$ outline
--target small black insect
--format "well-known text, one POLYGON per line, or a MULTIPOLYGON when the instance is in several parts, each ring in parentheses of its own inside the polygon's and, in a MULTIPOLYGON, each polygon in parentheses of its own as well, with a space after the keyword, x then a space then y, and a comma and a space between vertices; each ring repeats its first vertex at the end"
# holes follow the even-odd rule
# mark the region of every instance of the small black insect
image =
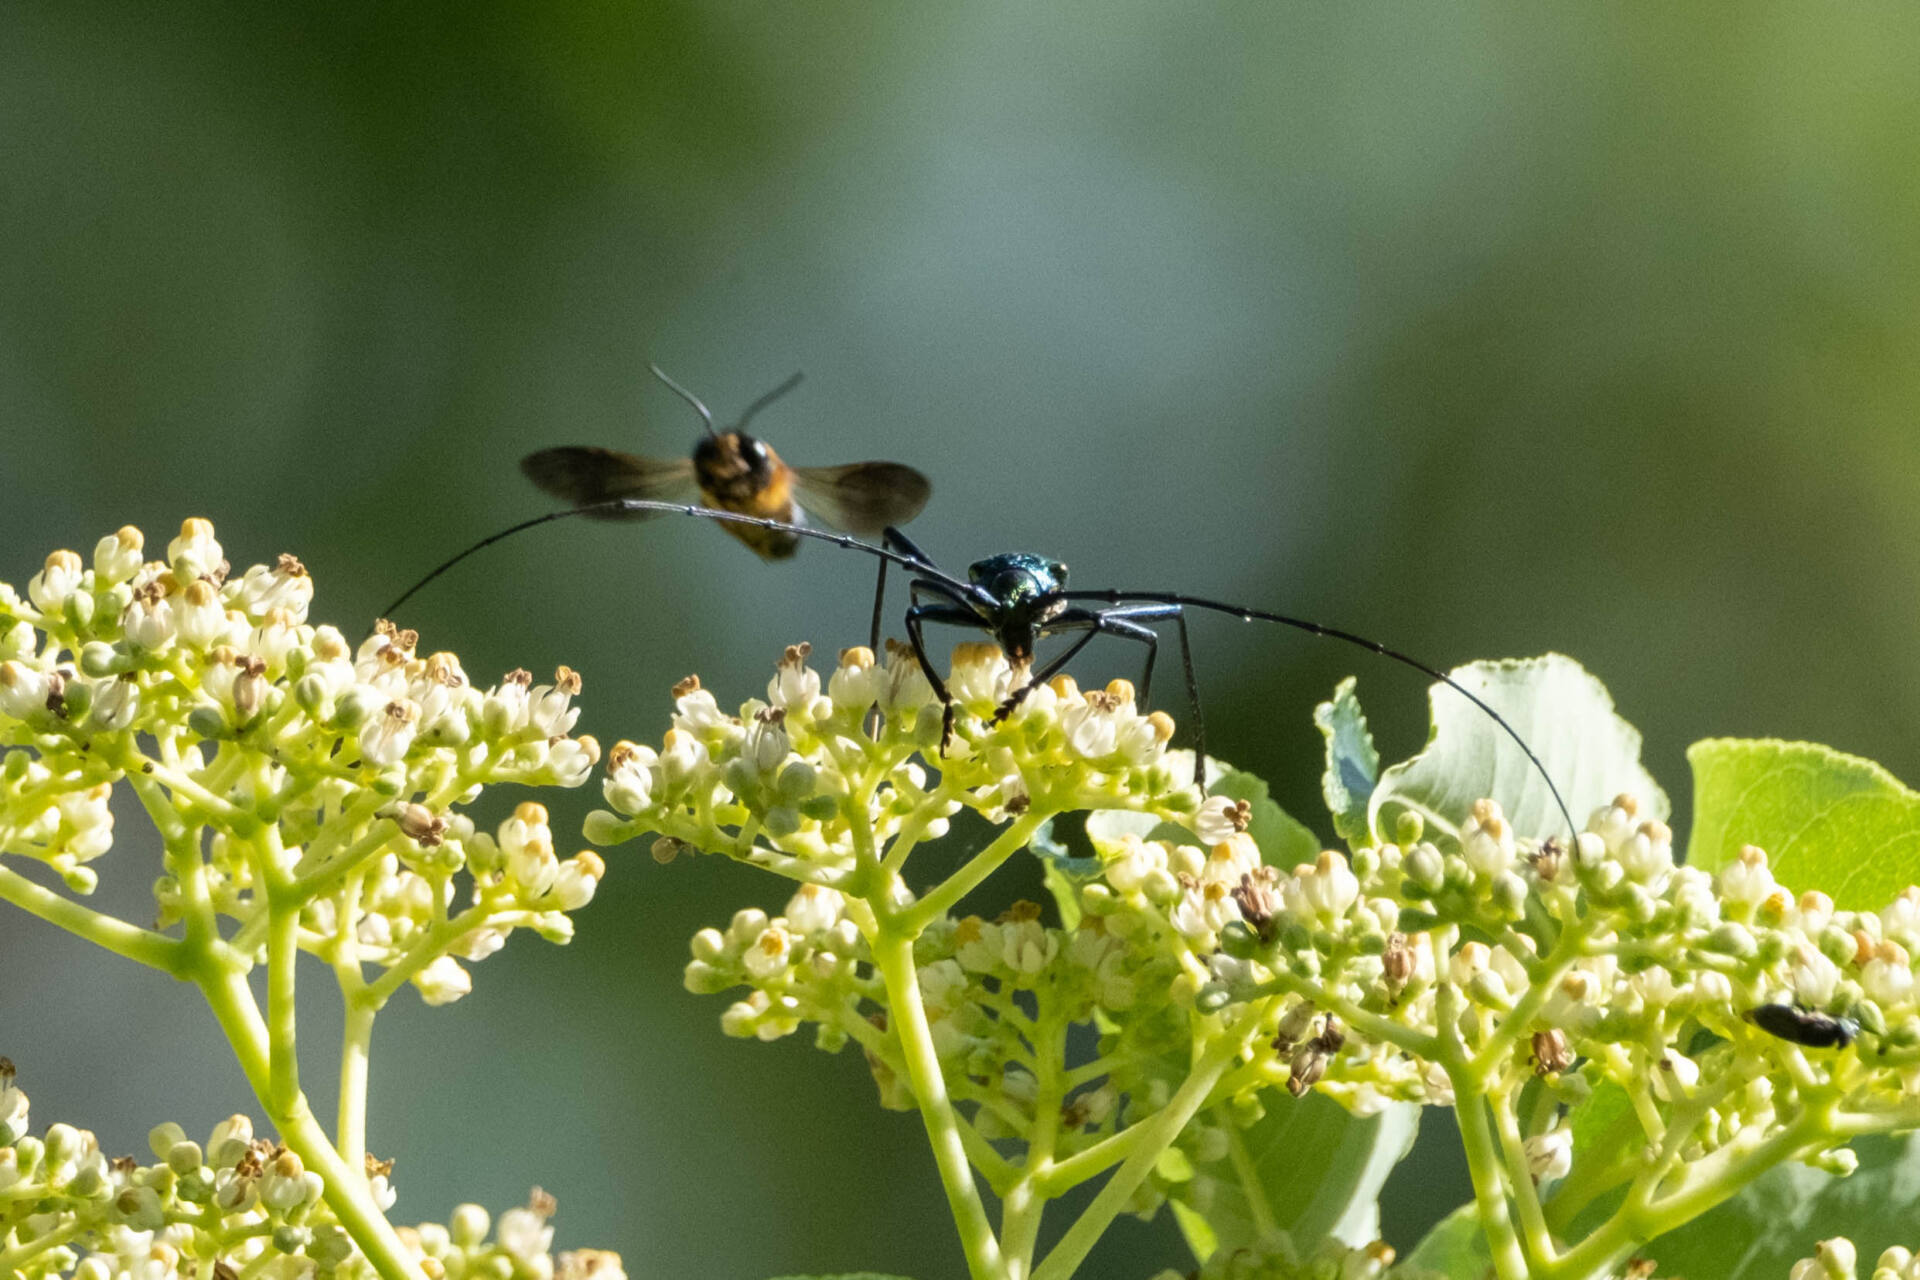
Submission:
POLYGON ((1855 1040, 1860 1030, 1860 1024, 1850 1017, 1829 1015, 1792 1004, 1768 1003, 1747 1011, 1746 1019, 1767 1033, 1783 1040, 1810 1048, 1845 1048, 1855 1040))

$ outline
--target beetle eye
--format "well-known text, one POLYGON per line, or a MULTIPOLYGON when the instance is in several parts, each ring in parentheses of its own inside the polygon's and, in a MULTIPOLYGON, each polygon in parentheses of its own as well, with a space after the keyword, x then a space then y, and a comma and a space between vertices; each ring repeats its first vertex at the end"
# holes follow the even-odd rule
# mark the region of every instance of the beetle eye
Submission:
POLYGON ((767 456, 767 449, 764 443, 756 438, 743 436, 741 440, 742 450, 749 460, 755 463, 765 462, 767 456))
POLYGON ((1068 566, 1060 561, 1049 564, 1049 570, 1052 576, 1060 583, 1064 583, 1068 575, 1068 566))

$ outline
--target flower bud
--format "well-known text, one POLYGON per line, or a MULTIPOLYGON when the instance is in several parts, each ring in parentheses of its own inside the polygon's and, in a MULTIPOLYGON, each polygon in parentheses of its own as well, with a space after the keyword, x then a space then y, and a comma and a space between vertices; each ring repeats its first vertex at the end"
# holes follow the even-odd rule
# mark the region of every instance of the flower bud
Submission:
POLYGON ((1439 850, 1431 844, 1421 843, 1408 848, 1403 870, 1408 879, 1429 893, 1438 891, 1445 882, 1444 862, 1439 850))
POLYGON ((180 535, 170 542, 167 551, 167 559, 173 570, 177 582, 184 586, 196 579, 207 577, 223 578, 227 569, 221 547, 214 535, 214 528, 210 521, 199 518, 190 518, 182 523, 180 535))
POLYGON ((485 1209, 475 1204, 461 1204, 454 1209, 448 1221, 448 1230, 453 1243, 460 1248, 472 1250, 484 1242, 491 1226, 490 1217, 485 1209))
POLYGON ((104 586, 113 585, 127 581, 142 567, 144 538, 139 529, 127 524, 115 533, 102 538, 96 545, 93 560, 96 582, 104 586))
POLYGON ((441 956, 426 966, 413 976, 413 984, 418 988, 425 1003, 431 1006, 442 1006, 456 1001, 471 991, 471 975, 450 956, 441 956))

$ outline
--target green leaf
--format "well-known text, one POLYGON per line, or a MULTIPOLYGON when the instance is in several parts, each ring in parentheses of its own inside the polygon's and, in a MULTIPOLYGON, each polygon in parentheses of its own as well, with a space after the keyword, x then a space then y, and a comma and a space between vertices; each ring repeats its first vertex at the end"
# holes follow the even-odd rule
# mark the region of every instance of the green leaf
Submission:
POLYGON ((1314 720, 1326 739, 1326 767, 1323 779, 1323 793, 1338 836, 1356 847, 1369 841, 1368 807, 1379 778, 1379 757, 1355 693, 1356 679, 1349 676, 1337 686, 1332 699, 1315 707, 1314 720))
MULTIPOLYGON (((1602 1139, 1610 1135, 1616 1124, 1633 1111, 1631 1099, 1623 1087, 1610 1079, 1600 1078, 1585 1101, 1573 1109, 1569 1118, 1573 1150, 1584 1155, 1593 1152, 1602 1139)), ((1589 1068, 1589 1076, 1598 1074, 1589 1068)))
POLYGON ((1082 914, 1078 894, 1079 887, 1100 877, 1103 864, 1097 856, 1077 857, 1053 834, 1053 822, 1051 818, 1039 825, 1029 839, 1027 849, 1042 861, 1044 883, 1056 900, 1063 927, 1069 930, 1077 928, 1082 914))
POLYGON ((1873 909, 1885 904, 1909 884, 1920 882, 1920 797, 1877 764, 1815 744, 1769 740, 1712 739, 1695 743, 1688 751, 1695 784, 1694 821, 1687 848, 1687 863, 1712 872, 1730 863, 1746 843, 1765 848, 1775 878, 1796 888, 1819 887, 1847 909, 1873 909))
POLYGON ((1736 1197, 1650 1243, 1641 1252, 1659 1261, 1661 1275, 1711 1276, 1734 1280, 1779 1280, 1797 1260, 1811 1255, 1816 1241, 1842 1234, 1853 1241, 1862 1260, 1874 1259, 1889 1245, 1913 1246, 1913 1218, 1908 1209, 1920 1195, 1920 1137, 1873 1137, 1852 1143, 1861 1165, 1850 1177, 1838 1178, 1796 1163, 1773 1168, 1736 1197))
MULTIPOLYGON (((1301 863, 1313 863, 1322 847, 1319 837, 1270 798, 1267 782, 1209 756, 1207 764, 1208 794, 1246 801, 1252 810, 1248 831, 1260 849, 1263 862, 1287 870, 1301 863)), ((1117 842, 1123 834, 1131 832, 1145 839, 1199 846, 1199 838, 1179 824, 1158 821, 1150 815, 1121 810, 1105 810, 1088 815, 1086 831, 1096 848, 1117 842)), ((1191 769, 1190 752, 1168 752, 1169 765, 1179 777, 1191 769), (1183 755, 1189 763, 1180 763, 1183 755)))
POLYGON ((1218 1238, 1204 1216, 1181 1199, 1176 1197, 1167 1201, 1181 1233, 1195 1259, 1202 1261, 1211 1257, 1219 1246, 1218 1238))
POLYGON ((1445 1217, 1430 1230, 1402 1265, 1410 1272, 1426 1272, 1445 1277, 1449 1280, 1480 1280, 1492 1274, 1492 1262, 1474 1205, 1469 1202, 1445 1217))
POLYGON ((1314 1242, 1331 1236, 1356 1247, 1379 1239, 1378 1195, 1390 1172, 1411 1147, 1419 1119, 1419 1107, 1394 1103, 1375 1116, 1356 1117, 1325 1096, 1311 1092, 1299 1100, 1278 1100, 1263 1118, 1245 1130, 1228 1126, 1233 1147, 1225 1159, 1198 1167, 1193 1179, 1165 1189, 1175 1205, 1176 1217, 1195 1257, 1203 1261, 1217 1249, 1251 1247, 1270 1228, 1286 1229, 1297 1241, 1314 1242))
MULTIPOLYGON (((1666 796, 1639 762, 1640 734, 1615 712, 1605 686, 1576 663, 1559 654, 1530 659, 1475 662, 1448 674, 1505 718, 1540 758, 1578 824, 1594 809, 1624 791, 1639 796, 1645 813, 1664 819, 1670 810, 1666 796)), ((1566 823, 1541 776, 1519 746, 1487 714, 1452 689, 1436 684, 1429 692, 1433 729, 1426 750, 1384 772, 1369 805, 1368 823, 1375 839, 1392 839, 1401 812, 1420 814, 1429 837, 1444 846, 1457 842, 1457 826, 1475 800, 1486 796, 1498 801, 1518 835, 1535 839, 1566 834, 1566 823)))

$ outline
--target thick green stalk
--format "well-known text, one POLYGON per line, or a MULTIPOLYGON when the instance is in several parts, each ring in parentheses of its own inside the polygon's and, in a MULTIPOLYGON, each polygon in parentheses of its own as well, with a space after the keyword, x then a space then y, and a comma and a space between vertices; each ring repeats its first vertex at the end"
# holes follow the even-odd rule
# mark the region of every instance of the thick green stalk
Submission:
POLYGON ((1455 1111, 1470 1171, 1477 1215, 1499 1280, 1528 1280, 1532 1273, 1508 1212, 1505 1168, 1493 1138, 1478 1081, 1463 1073, 1466 1078, 1452 1078, 1456 1096, 1455 1111))
POLYGON ((209 961, 194 977, 227 1036, 253 1090, 282 1139, 323 1181, 325 1202, 383 1280, 426 1280, 380 1209, 373 1202, 364 1171, 346 1164, 314 1117, 305 1097, 296 1092, 284 1110, 276 1106, 269 1032, 244 976, 234 968, 209 961))
POLYGON ((351 1166, 363 1165, 365 1153, 366 1102, 370 1065, 370 1042, 376 1011, 348 994, 345 999, 335 1142, 344 1161, 351 1166))
POLYGON ((9 869, 0 867, 0 899, 11 903, 33 915, 123 957, 164 972, 173 973, 181 958, 181 944, 176 940, 84 906, 42 886, 9 869))
POLYGON ((916 934, 928 924, 946 914, 968 893, 990 876, 1014 853, 1025 846, 1035 830, 1053 814, 1052 810, 1042 811, 1036 807, 1014 821, 988 845, 925 897, 902 913, 899 922, 912 934, 916 934))
POLYGON ((871 942, 876 964, 887 987, 892 1026, 899 1037, 912 1090, 917 1100, 971 1275, 976 1280, 1007 1280, 1008 1273, 973 1177, 934 1046, 931 1031, 920 996, 910 940, 883 922, 884 933, 871 942))

